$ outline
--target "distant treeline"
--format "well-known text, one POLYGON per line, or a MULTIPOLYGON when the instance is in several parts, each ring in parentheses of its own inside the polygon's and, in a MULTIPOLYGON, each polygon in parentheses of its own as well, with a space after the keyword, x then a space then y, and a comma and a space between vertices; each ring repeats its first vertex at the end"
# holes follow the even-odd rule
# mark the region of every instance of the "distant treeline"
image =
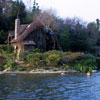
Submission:
MULTIPOLYGON (((100 37, 99 24, 99 20, 98 18, 95 22, 91 22, 87 24, 85 22, 78 18, 77 17, 73 18, 67 18, 67 16, 66 15, 66 19, 60 18, 54 15, 55 12, 48 10, 50 11, 42 11, 42 9, 39 9, 39 5, 38 7, 34 4, 33 3, 33 7, 32 11, 27 10, 24 3, 21 1, 19 2, 18 0, 14 1, 10 0, 0 0, 0 44, 4 44, 7 39, 8 31, 10 30, 14 30, 14 23, 16 18, 19 17, 20 21, 21 19, 21 24, 28 24, 35 20, 39 20, 45 25, 52 29, 56 35, 58 39, 58 41, 63 51, 70 51, 79 52, 94 53, 96 52, 100 43, 100 37)), ((67 10, 66 8, 65 10, 67 10)))

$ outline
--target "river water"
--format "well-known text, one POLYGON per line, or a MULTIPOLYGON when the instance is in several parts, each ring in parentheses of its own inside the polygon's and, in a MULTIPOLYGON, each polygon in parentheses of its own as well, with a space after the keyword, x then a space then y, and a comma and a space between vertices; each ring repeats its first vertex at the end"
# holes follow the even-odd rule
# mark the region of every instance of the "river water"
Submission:
POLYGON ((35 75, 33 74, 4 74, 0 75, 0 100, 100 100, 100 72, 90 75, 92 76, 91 77, 87 77, 85 73, 68 74, 66 75, 58 75, 52 74, 54 75, 48 74, 35 75))

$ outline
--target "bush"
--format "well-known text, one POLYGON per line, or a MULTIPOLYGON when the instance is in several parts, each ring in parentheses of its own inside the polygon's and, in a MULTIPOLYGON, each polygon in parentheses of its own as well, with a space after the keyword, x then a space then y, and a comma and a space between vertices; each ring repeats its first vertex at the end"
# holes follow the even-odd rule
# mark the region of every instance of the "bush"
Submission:
POLYGON ((23 51, 25 52, 21 52, 19 55, 19 60, 22 61, 26 61, 27 60, 27 56, 30 54, 29 51, 23 51))
POLYGON ((8 60, 11 61, 15 61, 16 57, 16 54, 14 53, 10 53, 4 52, 3 56, 8 60))
POLYGON ((96 60, 97 64, 97 68, 100 69, 100 57, 97 57, 96 60))
POLYGON ((79 60, 83 60, 85 58, 83 53, 78 53, 68 52, 64 52, 64 56, 66 56, 69 60, 70 61, 79 60))
POLYGON ((61 57, 60 56, 55 54, 53 54, 49 55, 46 59, 47 65, 54 66, 58 66, 56 65, 60 64, 61 57))
POLYGON ((4 69, 3 65, 0 64, 0 71, 3 71, 4 69))
MULTIPOLYGON (((0 30, 0 44, 4 44, 7 39, 7 32, 5 32, 2 30, 0 30)), ((0 18, 1 18, 1 17, 0 16, 0 18)), ((1 22, 1 21, 0 20, 0 22, 1 22)), ((0 26, 0 28, 1 28, 1 27, 0 26)))
POLYGON ((10 45, 0 45, 0 50, 2 53, 6 51, 8 53, 13 53, 14 52, 14 48, 10 45))
POLYGON ((6 59, 4 57, 0 56, 0 64, 4 64, 6 59))
POLYGON ((27 64, 27 65, 29 69, 31 65, 31 70, 34 67, 43 67, 44 69, 44 66, 47 66, 47 69, 51 67, 57 67, 61 66, 61 68, 65 70, 72 69, 85 72, 90 71, 94 69, 97 69, 97 65, 95 57, 91 55, 86 55, 82 53, 78 52, 78 53, 69 52, 65 52, 59 51, 54 50, 42 53, 37 49, 36 50, 26 51, 20 54, 20 59, 23 60, 25 65, 27 64))
POLYGON ((7 68, 9 67, 12 68, 16 66, 16 63, 9 61, 5 64, 6 69, 7 68))
POLYGON ((16 66, 10 69, 13 71, 25 71, 27 69, 25 67, 17 65, 18 66, 16 66))
POLYGON ((41 51, 41 50, 37 48, 38 49, 29 50, 30 53, 40 53, 41 51))
POLYGON ((84 60, 83 62, 78 62, 73 64, 72 68, 75 70, 82 71, 82 72, 86 72, 90 71, 91 73, 92 70, 96 70, 97 69, 97 65, 96 60, 90 59, 86 59, 88 60, 84 60))
POLYGON ((27 55, 27 59, 26 60, 28 64, 29 62, 30 66, 38 66, 40 61, 42 57, 42 54, 40 53, 35 53, 27 55))
POLYGON ((61 69, 66 70, 70 69, 71 68, 67 65, 63 65, 65 66, 61 66, 61 69))
POLYGON ((85 58, 88 59, 94 59, 95 61, 96 57, 95 57, 91 54, 85 54, 85 58))
POLYGON ((85 65, 79 64, 75 64, 77 65, 74 65, 73 69, 79 71, 84 72, 88 72, 89 71, 90 72, 95 69, 94 67, 85 65))

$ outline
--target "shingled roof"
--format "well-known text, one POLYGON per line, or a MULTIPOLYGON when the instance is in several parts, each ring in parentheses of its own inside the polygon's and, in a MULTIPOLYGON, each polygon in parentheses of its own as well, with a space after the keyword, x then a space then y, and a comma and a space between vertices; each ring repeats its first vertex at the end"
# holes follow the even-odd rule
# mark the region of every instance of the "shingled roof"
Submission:
POLYGON ((22 26, 22 28, 20 30, 20 34, 17 39, 14 39, 10 42, 13 43, 20 42, 24 40, 27 36, 27 35, 33 31, 33 30, 42 29, 44 28, 44 26, 41 22, 37 21, 34 22, 26 26, 22 26))
MULTIPOLYGON (((22 26, 21 24, 19 31, 19 35, 23 33, 28 25, 29 24, 23 24, 22 26)), ((9 33, 10 36, 14 36, 15 35, 15 31, 14 30, 10 30, 9 33)))

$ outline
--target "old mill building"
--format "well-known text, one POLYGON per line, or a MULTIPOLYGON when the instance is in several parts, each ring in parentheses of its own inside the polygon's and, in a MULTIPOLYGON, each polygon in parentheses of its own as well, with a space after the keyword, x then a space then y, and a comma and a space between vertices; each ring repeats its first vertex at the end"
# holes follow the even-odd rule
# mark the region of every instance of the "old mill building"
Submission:
POLYGON ((56 36, 54 35, 56 34, 53 34, 52 30, 48 28, 39 21, 35 21, 30 24, 20 25, 20 19, 16 19, 15 22, 15 30, 11 31, 9 31, 8 38, 8 44, 11 44, 13 46, 16 53, 22 52, 26 50, 29 50, 37 48, 41 49, 42 51, 46 51, 54 49, 59 49, 59 48, 56 36))

